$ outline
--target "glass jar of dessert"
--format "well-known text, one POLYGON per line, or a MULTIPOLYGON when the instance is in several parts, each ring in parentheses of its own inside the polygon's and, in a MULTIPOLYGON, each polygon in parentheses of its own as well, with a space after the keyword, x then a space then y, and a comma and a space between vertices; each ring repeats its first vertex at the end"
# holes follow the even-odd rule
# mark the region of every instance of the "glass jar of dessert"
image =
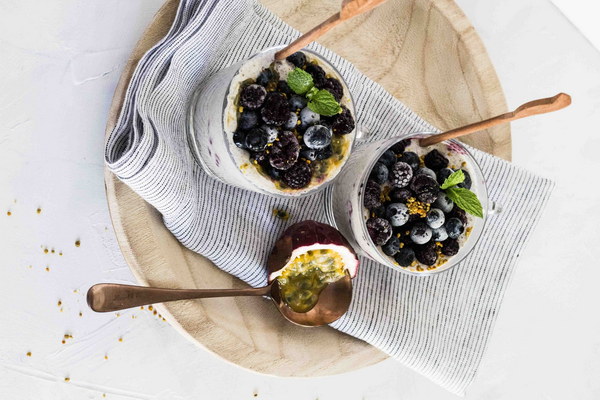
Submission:
POLYGON ((329 222, 343 233, 361 254, 390 267, 412 274, 425 275, 446 271, 461 261, 473 248, 481 235, 488 212, 488 195, 484 177, 478 164, 466 148, 459 141, 451 140, 426 147, 420 147, 418 139, 433 133, 417 133, 400 137, 396 137, 363 146, 354 152, 332 188, 331 195, 326 202, 326 209, 329 222))
POLYGON ((230 185, 269 195, 292 197, 310 194, 320 190, 336 177, 348 159, 356 137, 354 104, 348 87, 337 70, 319 54, 308 50, 295 53, 284 60, 276 61, 273 56, 282 46, 264 50, 246 60, 219 71, 204 82, 193 95, 188 116, 188 142, 196 159, 210 176, 230 185))

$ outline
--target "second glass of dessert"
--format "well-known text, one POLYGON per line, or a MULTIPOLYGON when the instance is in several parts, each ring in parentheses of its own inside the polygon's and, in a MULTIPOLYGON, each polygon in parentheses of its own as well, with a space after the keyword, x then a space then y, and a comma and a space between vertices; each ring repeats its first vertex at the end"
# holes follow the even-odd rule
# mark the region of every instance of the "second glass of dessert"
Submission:
POLYGON ((419 146, 419 139, 432 133, 419 133, 386 140, 364 146, 356 150, 336 182, 326 205, 329 222, 338 228, 363 255, 388 266, 412 274, 425 275, 448 270, 459 262, 473 249, 484 227, 488 205, 487 191, 483 175, 476 161, 465 147, 459 141, 451 140, 426 147, 419 146))
POLYGON ((189 112, 188 141, 195 157, 209 175, 231 185, 261 193, 278 196, 300 196, 316 192, 334 179, 348 159, 356 137, 354 106, 348 87, 337 70, 319 54, 306 50, 295 53, 283 60, 275 60, 274 55, 280 47, 265 50, 248 59, 220 71, 205 81, 193 96, 189 112))

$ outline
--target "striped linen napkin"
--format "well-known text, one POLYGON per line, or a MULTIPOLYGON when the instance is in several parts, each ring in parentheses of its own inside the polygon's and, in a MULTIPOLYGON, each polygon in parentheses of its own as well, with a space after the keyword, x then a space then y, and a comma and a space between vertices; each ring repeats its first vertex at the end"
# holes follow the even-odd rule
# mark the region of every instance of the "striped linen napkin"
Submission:
MULTIPOLYGON (((326 222, 323 192, 302 199, 282 200, 231 187, 209 178, 194 161, 185 137, 186 109, 194 88, 204 79, 219 69, 246 58, 267 47, 288 43, 300 34, 253 0, 181 0, 174 23, 168 34, 141 59, 130 82, 119 120, 107 141, 105 157, 109 169, 160 212, 167 227, 184 246, 209 258, 220 268, 257 287, 266 283, 265 262, 272 245, 286 227, 305 218, 326 222), (286 222, 273 216, 273 208, 285 208, 292 217, 286 222)), ((473 379, 483 354, 503 296, 515 264, 545 205, 553 185, 550 181, 533 175, 493 156, 474 150, 474 155, 487 178, 490 198, 503 206, 503 213, 491 217, 475 250, 457 267, 445 273, 429 277, 410 276, 365 259, 361 259, 361 270, 355 281, 355 294, 349 311, 332 327, 368 342, 452 392, 461 395, 473 379)), ((309 48, 323 54, 341 72, 356 100, 357 119, 373 132, 371 140, 379 140, 395 134, 435 129, 343 59, 316 43, 309 48)))

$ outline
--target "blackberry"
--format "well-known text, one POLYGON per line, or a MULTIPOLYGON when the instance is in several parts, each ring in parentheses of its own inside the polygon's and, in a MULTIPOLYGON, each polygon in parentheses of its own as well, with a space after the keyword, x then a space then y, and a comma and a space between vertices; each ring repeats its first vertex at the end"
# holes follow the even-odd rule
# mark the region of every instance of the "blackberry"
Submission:
POLYGON ((276 140, 270 150, 270 164, 275 168, 283 170, 289 169, 298 160, 300 148, 299 142, 294 134, 289 131, 284 131, 279 134, 279 140, 276 140))
POLYGON ((392 228, 389 222, 382 218, 371 218, 366 221, 366 224, 369 235, 375 244, 375 245, 380 246, 384 244, 389 240, 392 235, 392 228))
POLYGON ((307 106, 307 102, 306 98, 303 97, 298 95, 292 95, 289 99, 288 103, 292 111, 296 111, 301 110, 307 106))
POLYGON ((289 107, 285 94, 275 92, 271 92, 266 95, 261 112, 262 119, 268 124, 280 126, 286 123, 289 117, 289 107))
POLYGON ((444 225, 449 237, 453 239, 457 239, 465 230, 464 223, 463 225, 462 221, 457 218, 449 218, 444 225))
POLYGON ((312 76, 313 80, 314 86, 320 89, 324 86, 327 81, 326 78, 326 74, 324 70, 319 66, 315 64, 311 63, 307 63, 305 70, 307 72, 312 76))
POLYGON ((404 139, 391 146, 390 148, 395 154, 399 155, 403 153, 408 145, 410 145, 411 141, 411 139, 404 139))
POLYGON ((411 166, 412 170, 416 170, 419 168, 420 162, 419 158, 417 154, 413 152, 405 152, 397 159, 406 163, 411 166))
POLYGON ((420 245, 424 244, 430 241, 432 237, 432 229, 425 224, 426 223, 420 222, 415 223, 410 232, 410 237, 413 242, 420 245))
POLYGON ((268 137, 265 131, 259 128, 254 128, 248 132, 245 139, 245 146, 248 150, 256 152, 262 151, 266 149, 268 142, 268 137))
POLYGON ((458 242, 456 239, 448 238, 442 242, 442 246, 441 250, 443 255, 449 256, 453 256, 457 254, 459 250, 460 247, 458 242))
POLYGON ((238 121, 238 127, 243 130, 247 130, 255 127, 258 123, 259 118, 257 112, 252 110, 244 110, 240 115, 238 121))
POLYGON ((465 211, 456 206, 448 213, 447 217, 450 218, 457 218, 464 224, 462 225, 467 225, 468 219, 465 211))
POLYGON ((399 227, 404 225, 408 222, 409 218, 409 212, 408 208, 405 204, 401 203, 392 203, 386 206, 386 217, 390 222, 393 227, 399 227))
POLYGON ((298 51, 287 57, 286 60, 290 62, 296 66, 296 67, 301 68, 305 65, 307 60, 306 55, 302 52, 298 51))
POLYGON ((463 188, 470 189, 472 185, 472 180, 470 174, 464 169, 460 169, 462 170, 465 177, 464 181, 457 185, 459 187, 463 188))
POLYGON ((395 236, 392 236, 382 247, 382 251, 387 255, 392 257, 396 254, 397 254, 400 249, 400 243, 399 239, 395 236))
POLYGON ((364 206, 370 210, 382 206, 381 199, 381 189, 380 185, 375 182, 376 181, 369 180, 365 186, 364 199, 364 206))
POLYGON ((436 246, 434 242, 430 242, 421 246, 417 246, 415 251, 416 259, 421 263, 425 265, 430 266, 434 265, 437 260, 438 256, 436 250, 436 246))
POLYGON ((386 211, 386 207, 383 205, 380 206, 371 210, 375 215, 377 217, 384 218, 385 216, 386 211))
POLYGON ((285 94, 288 98, 294 95, 295 94, 289 86, 286 81, 282 80, 279 80, 277 84, 277 91, 285 94))
POLYGON ((415 259, 415 254, 414 250, 410 247, 402 247, 394 257, 395 261, 398 262, 399 265, 403 267, 407 267, 411 265, 415 259))
POLYGON ((339 103, 342 98, 343 96, 343 87, 339 80, 338 80, 334 78, 327 78, 322 88, 323 89, 328 90, 339 103))
POLYGON ((411 197, 415 197, 414 193, 408 188, 394 188, 390 191, 389 195, 392 202, 396 202, 405 203, 411 197))
POLYGON ((333 152, 333 149, 331 145, 329 145, 324 148, 319 150, 317 150, 316 155, 317 160, 324 160, 332 156, 333 152))
POLYGON ((247 86, 241 91, 239 99, 239 103, 240 105, 249 109, 256 109, 262 106, 267 96, 267 92, 265 88, 257 84, 252 84, 247 86))
POLYGON ((374 166, 370 174, 369 178, 375 181, 380 184, 383 184, 387 182, 389 174, 389 170, 388 170, 387 166, 380 162, 377 162, 374 166))
POLYGON ((355 122, 349 109, 342 104, 342 112, 334 116, 331 123, 331 128, 334 134, 344 135, 349 133, 353 131, 355 127, 355 122))
POLYGON ((439 186, 437 181, 426 175, 417 175, 410 184, 410 188, 414 191, 418 200, 430 204, 435 202, 438 197, 440 190, 439 186))
POLYGON ((454 172, 452 169, 448 168, 443 168, 439 170, 437 174, 437 180, 440 185, 442 185, 447 178, 454 172))
POLYGON ((400 188, 408 186, 410 182, 413 177, 413 171, 411 166, 404 162, 400 161, 395 163, 391 169, 389 176, 389 180, 392 186, 395 187, 400 188))
POLYGON ((246 133, 238 130, 233 133, 233 141, 236 146, 242 149, 246 149, 246 142, 245 144, 246 137, 246 133))
POLYGON ((310 183, 312 175, 312 171, 310 167, 307 163, 303 162, 298 162, 290 168, 286 170, 282 173, 282 181, 288 186, 293 189, 300 189, 307 186, 310 183))
POLYGON ((439 170, 448 166, 449 160, 440 152, 436 148, 425 155, 424 160, 425 165, 433 170, 439 170))
POLYGON ((382 154, 382 155, 377 162, 382 163, 385 165, 389 168, 391 168, 396 162, 397 161, 395 153, 391 150, 388 150, 382 154))
POLYGON ((256 83, 262 86, 267 86, 268 83, 274 78, 274 74, 272 70, 267 68, 263 69, 259 75, 256 80, 256 83))
POLYGON ((330 129, 322 125, 313 125, 308 128, 303 135, 303 139, 304 143, 307 147, 312 149, 319 150, 324 148, 331 144, 332 133, 330 129))

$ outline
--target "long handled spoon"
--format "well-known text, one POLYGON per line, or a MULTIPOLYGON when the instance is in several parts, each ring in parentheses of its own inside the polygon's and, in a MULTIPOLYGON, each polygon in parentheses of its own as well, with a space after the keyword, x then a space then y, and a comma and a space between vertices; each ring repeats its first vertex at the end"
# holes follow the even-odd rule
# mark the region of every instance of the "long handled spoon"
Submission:
POLYGON ((340 23, 344 21, 366 12, 385 2, 387 0, 343 0, 341 11, 333 15, 301 36, 286 47, 275 54, 275 60, 281 60, 301 49, 321 36, 340 23))
POLYGON ((563 109, 571 104, 571 98, 568 94, 560 93, 552 97, 540 99, 528 102, 520 106, 515 110, 486 120, 461 127, 436 135, 430 136, 426 138, 420 139, 419 144, 424 147, 428 146, 450 139, 466 135, 475 132, 483 130, 519 119, 535 115, 542 114, 563 109))

